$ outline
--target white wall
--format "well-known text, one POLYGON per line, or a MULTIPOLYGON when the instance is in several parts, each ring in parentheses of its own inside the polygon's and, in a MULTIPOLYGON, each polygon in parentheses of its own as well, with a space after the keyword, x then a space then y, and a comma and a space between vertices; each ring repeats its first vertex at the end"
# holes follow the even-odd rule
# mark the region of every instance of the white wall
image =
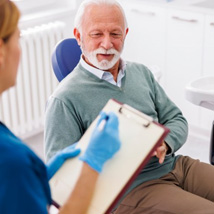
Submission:
POLYGON ((62 1, 54 0, 36 0, 38 1, 31 0, 27 0, 26 3, 30 1, 30 4, 25 4, 25 1, 17 2, 16 3, 19 8, 21 11, 22 15, 19 24, 20 29, 24 29, 30 27, 41 24, 56 21, 62 21, 66 23, 67 25, 67 36, 72 38, 73 34, 73 26, 74 18, 79 1, 77 0, 60 0, 62 1))

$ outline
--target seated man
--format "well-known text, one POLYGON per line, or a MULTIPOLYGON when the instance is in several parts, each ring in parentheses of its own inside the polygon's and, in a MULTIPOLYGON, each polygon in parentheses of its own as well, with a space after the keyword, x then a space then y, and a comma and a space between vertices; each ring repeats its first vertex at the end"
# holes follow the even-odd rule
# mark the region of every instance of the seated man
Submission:
POLYGON ((174 153, 185 143, 188 132, 187 122, 178 108, 167 96, 161 87, 155 80, 148 68, 141 64, 126 62, 120 57, 128 30, 126 18, 123 10, 119 4, 114 0, 85 0, 81 5, 76 15, 75 22, 74 35, 82 50, 82 56, 80 62, 71 74, 63 81, 52 95, 47 106, 45 131, 46 151, 47 158, 51 157, 58 151, 79 140, 84 133, 110 98, 112 98, 129 105, 152 117, 157 121, 170 129, 170 132, 163 143, 156 151, 151 159, 135 180, 124 196, 122 202, 112 212, 117 214, 128 213, 193 213, 214 213, 214 185, 213 180, 214 174, 214 170, 212 166, 192 159, 190 157, 176 156, 174 153))

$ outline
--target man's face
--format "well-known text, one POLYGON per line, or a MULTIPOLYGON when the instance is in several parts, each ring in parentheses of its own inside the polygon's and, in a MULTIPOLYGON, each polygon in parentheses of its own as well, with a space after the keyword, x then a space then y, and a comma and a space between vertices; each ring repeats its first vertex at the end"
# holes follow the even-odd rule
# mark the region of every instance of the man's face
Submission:
POLYGON ((120 10, 117 6, 94 5, 87 8, 83 18, 82 31, 79 35, 80 42, 83 54, 87 63, 91 64, 93 66, 103 70, 107 70, 111 68, 119 61, 120 55, 122 51, 124 43, 124 40, 128 30, 125 31, 125 25, 123 16, 120 10))

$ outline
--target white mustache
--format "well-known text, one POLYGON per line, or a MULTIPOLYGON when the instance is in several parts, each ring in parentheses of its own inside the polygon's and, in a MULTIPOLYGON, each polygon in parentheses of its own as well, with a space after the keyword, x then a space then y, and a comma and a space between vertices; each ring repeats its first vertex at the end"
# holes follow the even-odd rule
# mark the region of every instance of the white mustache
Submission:
POLYGON ((92 52, 94 55, 101 54, 116 54, 114 55, 119 54, 119 52, 113 48, 107 50, 102 48, 99 48, 92 52))

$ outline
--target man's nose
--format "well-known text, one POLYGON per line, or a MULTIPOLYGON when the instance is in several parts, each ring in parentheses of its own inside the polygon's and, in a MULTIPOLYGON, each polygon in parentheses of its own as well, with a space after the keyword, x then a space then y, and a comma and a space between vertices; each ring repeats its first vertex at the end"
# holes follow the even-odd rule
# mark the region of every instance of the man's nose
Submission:
POLYGON ((113 46, 110 35, 105 35, 102 40, 101 45, 101 47, 107 50, 113 47, 113 46))

